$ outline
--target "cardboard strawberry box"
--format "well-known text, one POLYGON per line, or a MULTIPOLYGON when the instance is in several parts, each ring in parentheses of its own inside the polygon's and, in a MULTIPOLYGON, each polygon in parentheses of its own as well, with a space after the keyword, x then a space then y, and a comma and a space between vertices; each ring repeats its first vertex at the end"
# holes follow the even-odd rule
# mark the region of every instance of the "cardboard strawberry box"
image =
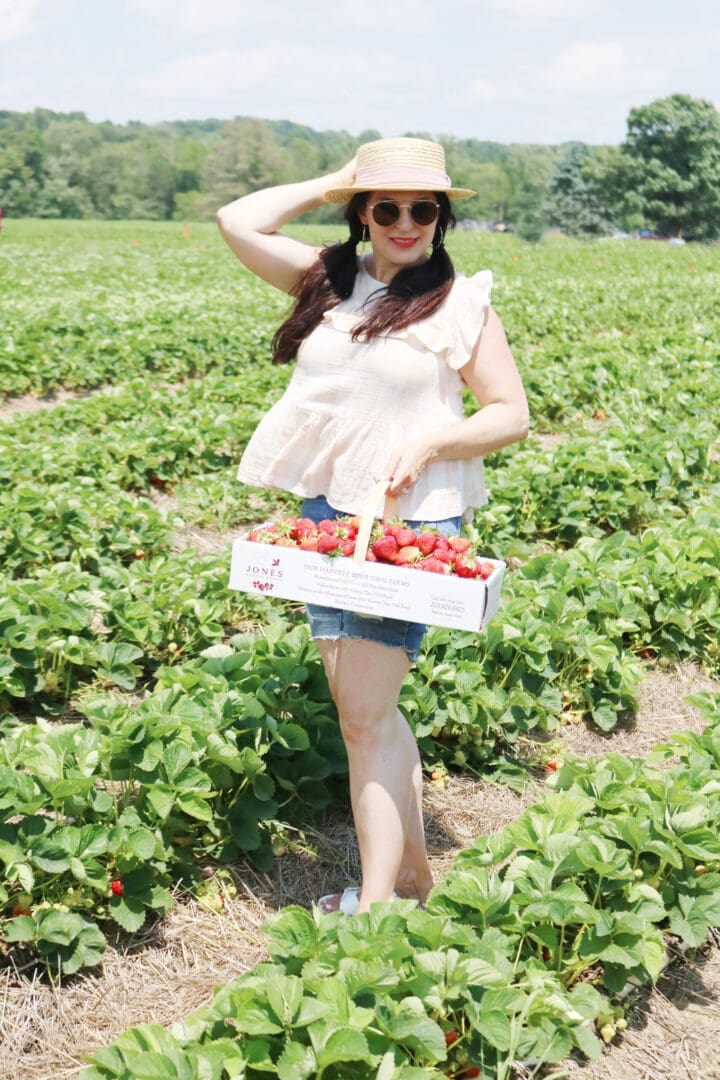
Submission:
POLYGON ((372 616, 384 616, 463 630, 479 630, 498 609, 505 562, 485 558, 485 564, 492 564, 492 571, 487 578, 463 578, 453 574, 426 573, 410 566, 398 566, 377 562, 368 562, 240 538, 234 541, 229 586, 233 589, 259 595, 277 596, 286 600, 315 603, 372 616))

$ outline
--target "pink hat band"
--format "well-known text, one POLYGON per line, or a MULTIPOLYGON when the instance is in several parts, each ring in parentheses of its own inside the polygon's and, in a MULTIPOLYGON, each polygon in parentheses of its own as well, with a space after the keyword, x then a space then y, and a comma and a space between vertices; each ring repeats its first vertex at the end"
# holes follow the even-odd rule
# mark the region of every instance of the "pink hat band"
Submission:
POLYGON ((359 191, 365 187, 369 189, 384 188, 390 190, 396 185, 406 188, 416 184, 423 189, 430 187, 434 190, 442 190, 451 187, 451 179, 444 173, 435 169, 415 165, 411 166, 381 164, 372 166, 359 167, 357 171, 355 185, 359 191))
POLYGON ((365 144, 358 148, 353 182, 347 187, 330 189, 324 193, 324 201, 340 203, 350 201, 356 194, 375 190, 432 191, 443 193, 450 199, 462 199, 472 197, 476 192, 463 188, 453 188, 450 177, 446 174, 445 152, 442 146, 432 141, 407 137, 376 140, 365 144))

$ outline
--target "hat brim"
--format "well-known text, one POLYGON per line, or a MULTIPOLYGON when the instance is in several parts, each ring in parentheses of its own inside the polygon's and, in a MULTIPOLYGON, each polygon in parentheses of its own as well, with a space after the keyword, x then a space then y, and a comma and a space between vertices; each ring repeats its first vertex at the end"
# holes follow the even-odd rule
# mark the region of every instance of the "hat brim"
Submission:
POLYGON ((444 194, 450 199, 466 199, 475 196, 477 192, 469 189, 455 188, 446 189, 433 187, 426 187, 416 184, 402 184, 394 183, 383 189, 363 187, 352 187, 340 189, 332 189, 324 194, 324 201, 339 204, 347 202, 356 194, 373 190, 412 191, 431 191, 444 194))

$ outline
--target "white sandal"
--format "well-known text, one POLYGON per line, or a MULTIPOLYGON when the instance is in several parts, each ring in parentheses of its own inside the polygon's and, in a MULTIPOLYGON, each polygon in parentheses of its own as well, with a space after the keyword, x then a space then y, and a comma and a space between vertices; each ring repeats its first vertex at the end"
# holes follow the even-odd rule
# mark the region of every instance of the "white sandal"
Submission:
MULTIPOLYGON (((347 887, 340 893, 327 894, 318 899, 317 905, 321 912, 325 914, 329 914, 339 911, 348 916, 356 914, 359 902, 359 896, 361 891, 361 887, 347 887), (329 907, 326 905, 337 896, 341 896, 337 906, 329 907)), ((390 899, 400 899, 394 891, 390 899)))

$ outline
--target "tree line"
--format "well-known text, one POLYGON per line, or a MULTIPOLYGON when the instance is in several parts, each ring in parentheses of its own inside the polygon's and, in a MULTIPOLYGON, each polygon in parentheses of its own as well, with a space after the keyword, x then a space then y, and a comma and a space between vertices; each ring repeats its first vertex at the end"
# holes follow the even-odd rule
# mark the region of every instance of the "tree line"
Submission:
MULTIPOLYGON (((292 182, 334 170, 350 159, 359 144, 381 136, 377 131, 365 131, 355 137, 346 132, 319 131, 291 122, 244 117, 152 124, 91 123, 82 112, 60 113, 40 108, 30 113, 0 111, 0 206, 8 217, 180 220, 211 220, 220 206, 245 193, 270 185, 292 182)), ((459 207, 464 219, 502 224, 528 239, 538 239, 547 228, 557 227, 572 235, 591 236, 648 228, 665 235, 708 241, 720 239, 720 113, 711 102, 679 93, 630 110, 626 137, 619 146, 593 146, 577 141, 557 146, 514 144, 441 136, 454 184, 479 192, 459 207)), ((307 220, 336 221, 339 209, 329 206, 313 211, 307 220)), ((425 132, 405 132, 420 137, 435 137, 425 132)))

